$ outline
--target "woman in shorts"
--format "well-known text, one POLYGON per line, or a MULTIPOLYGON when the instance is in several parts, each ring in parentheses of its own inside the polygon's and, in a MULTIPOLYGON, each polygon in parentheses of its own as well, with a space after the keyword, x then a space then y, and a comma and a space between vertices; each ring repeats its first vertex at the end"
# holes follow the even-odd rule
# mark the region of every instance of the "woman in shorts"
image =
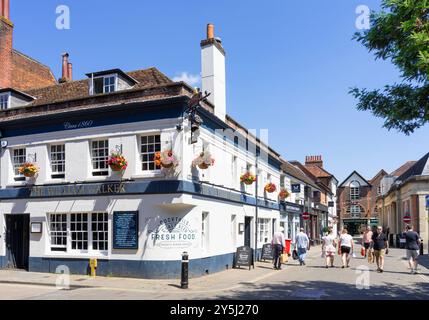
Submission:
POLYGON ((354 248, 353 238, 352 236, 348 234, 348 229, 344 228, 340 237, 339 252, 341 256, 342 262, 342 268, 349 268, 350 261, 351 257, 352 252, 353 254, 354 248))
POLYGON ((336 251, 337 240, 334 234, 333 233, 332 227, 328 227, 328 234, 323 237, 322 240, 323 241, 322 248, 322 253, 324 256, 326 260, 326 268, 333 267, 334 267, 334 259, 336 251))

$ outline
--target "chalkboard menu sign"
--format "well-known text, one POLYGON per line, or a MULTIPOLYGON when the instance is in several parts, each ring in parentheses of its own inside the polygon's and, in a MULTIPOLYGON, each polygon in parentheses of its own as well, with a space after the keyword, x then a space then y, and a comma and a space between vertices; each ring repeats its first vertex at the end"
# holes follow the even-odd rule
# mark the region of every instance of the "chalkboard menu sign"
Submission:
POLYGON ((265 244, 264 246, 263 244, 261 260, 273 260, 274 258, 274 247, 270 244, 265 244))
POLYGON ((250 247, 244 246, 238 248, 236 253, 234 266, 237 268, 244 267, 249 267, 249 271, 252 265, 254 269, 253 254, 252 250, 250 247))
POLYGON ((139 226, 138 219, 138 211, 134 212, 113 212, 113 249, 138 249, 138 231, 139 226))

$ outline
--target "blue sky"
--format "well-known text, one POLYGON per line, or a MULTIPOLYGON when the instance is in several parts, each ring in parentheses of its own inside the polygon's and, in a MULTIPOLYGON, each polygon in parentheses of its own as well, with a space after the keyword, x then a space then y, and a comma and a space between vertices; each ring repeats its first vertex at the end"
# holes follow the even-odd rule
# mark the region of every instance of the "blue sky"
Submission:
POLYGON ((347 93, 351 86, 377 88, 399 81, 398 72, 389 62, 377 61, 362 46, 351 39, 356 29, 356 6, 363 4, 372 9, 379 9, 380 0, 309 0, 305 1, 279 0, 256 1, 252 0, 214 0, 160 1, 138 0, 106 1, 48 0, 38 1, 11 0, 11 18, 15 25, 14 43, 16 48, 50 66, 58 79, 60 73, 62 52, 69 51, 74 67, 74 79, 82 79, 85 73, 116 67, 128 71, 154 66, 172 78, 185 73, 198 76, 200 72, 200 40, 205 37, 206 23, 211 22, 215 24, 216 35, 222 38, 227 54, 227 78, 228 114, 250 129, 270 129, 269 144, 287 159, 303 161, 306 155, 323 155, 326 168, 342 180, 354 169, 369 179, 381 169, 392 171, 408 160, 416 160, 429 151, 429 127, 427 126, 410 136, 382 128, 383 120, 374 118, 370 113, 356 111, 354 98, 347 93), (71 11, 71 30, 58 30, 55 25, 57 17, 56 8, 60 5, 68 5, 71 11))

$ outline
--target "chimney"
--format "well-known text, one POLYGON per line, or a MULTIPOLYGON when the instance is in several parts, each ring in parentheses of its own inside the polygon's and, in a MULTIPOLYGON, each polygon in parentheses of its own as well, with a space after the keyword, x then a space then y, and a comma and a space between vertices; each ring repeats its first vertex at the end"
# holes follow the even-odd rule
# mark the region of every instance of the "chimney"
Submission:
POLYGON ((73 67, 72 63, 68 63, 68 77, 69 81, 73 81, 73 67))
POLYGON ((62 76, 59 80, 60 84, 61 83, 67 82, 72 80, 72 66, 70 62, 69 64, 69 55, 68 53, 64 53, 62 56, 62 76))
POLYGON ((323 159, 321 155, 317 155, 319 156, 308 156, 306 157, 306 161, 305 165, 308 166, 317 166, 321 168, 323 168, 323 159))
POLYGON ((226 118, 226 84, 225 77, 226 79, 225 64, 225 52, 220 39, 215 37, 214 24, 207 24, 207 38, 201 41, 202 70, 201 74, 202 78, 202 93, 206 91, 212 94, 208 97, 208 101, 214 105, 214 114, 224 122, 226 118))
POLYGON ((12 60, 13 38, 13 24, 10 20, 10 4, 9 0, 0 0, 0 59, 1 63, 0 76, 0 88, 7 88, 12 87, 12 60))

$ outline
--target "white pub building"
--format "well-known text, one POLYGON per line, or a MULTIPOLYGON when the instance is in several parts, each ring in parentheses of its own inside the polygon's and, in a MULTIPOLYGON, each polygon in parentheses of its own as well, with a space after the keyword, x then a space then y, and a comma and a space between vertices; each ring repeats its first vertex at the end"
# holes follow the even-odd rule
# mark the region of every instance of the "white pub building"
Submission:
MULTIPOLYGON (((186 112, 195 91, 183 82, 174 82, 154 68, 126 73, 118 69, 88 73, 88 79, 73 81, 67 54, 63 58, 63 76, 59 84, 36 89, 0 88, 2 105, 0 112, 1 151, 0 168, 0 268, 23 268, 35 272, 55 272, 59 266, 67 266, 74 274, 88 274, 89 259, 98 259, 97 274, 149 278, 173 278, 179 276, 181 255, 186 251, 190 258, 190 276, 198 276, 232 268, 234 253, 239 246, 259 247, 270 241, 273 233, 280 225, 282 205, 279 200, 280 185, 287 186, 286 200, 292 200, 291 183, 281 169, 283 161, 278 154, 226 114, 225 53, 220 40, 214 37, 213 26, 209 24, 207 39, 202 41, 202 91, 212 94, 196 109, 197 128, 186 112), (259 199, 256 207, 254 176, 257 172, 259 199)), ((297 215, 292 218, 293 229, 298 229, 301 206, 292 201, 289 207, 297 215)), ((282 223, 288 230, 287 221, 282 223)))

